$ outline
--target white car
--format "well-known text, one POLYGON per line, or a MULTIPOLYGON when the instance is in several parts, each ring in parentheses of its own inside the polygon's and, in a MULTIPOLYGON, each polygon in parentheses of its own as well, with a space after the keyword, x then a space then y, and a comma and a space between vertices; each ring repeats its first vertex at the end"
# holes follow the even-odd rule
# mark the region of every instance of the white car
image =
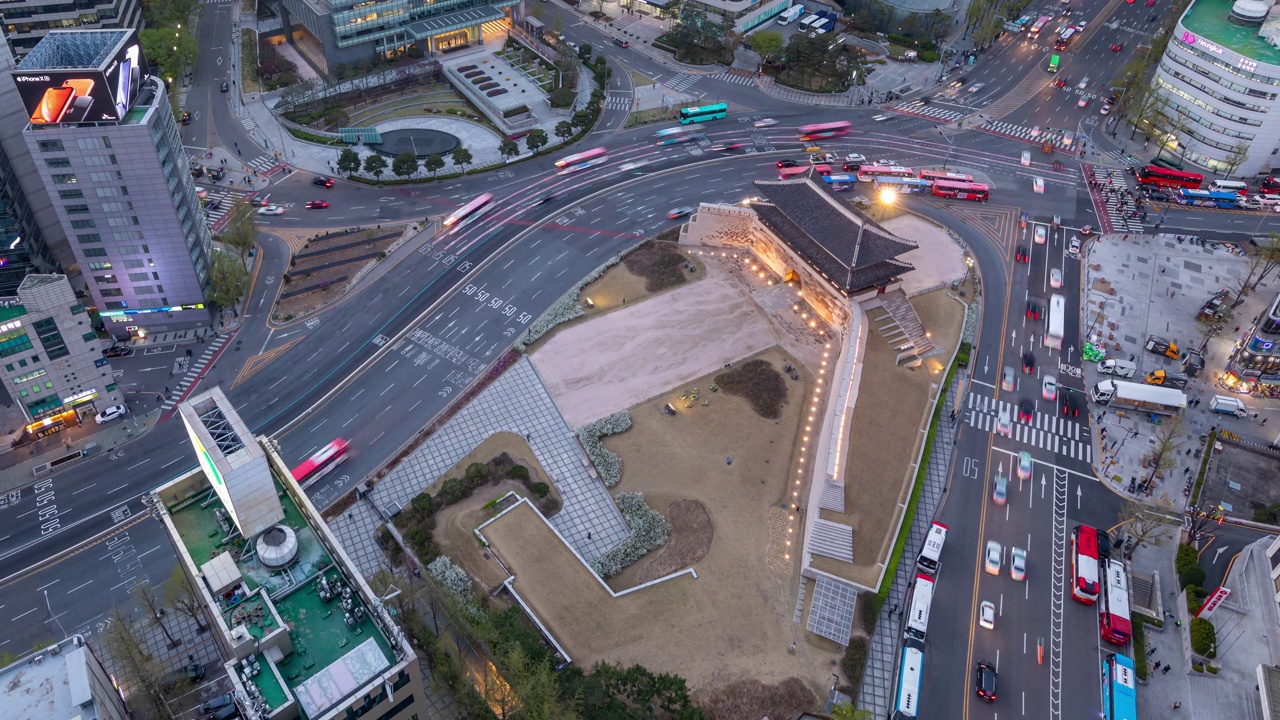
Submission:
POLYGON ((848 153, 844 158, 844 162, 859 163, 867 163, 867 158, 861 154, 853 153, 848 153))
MULTIPOLYGON (((1073 236, 1069 243, 1068 252, 1074 254, 1079 254, 1081 251, 1081 241, 1079 237, 1073 236)), ((1280 209, 1280 204, 1276 206, 1280 209)))
POLYGON ((984 569, 988 574, 999 575, 1001 570, 1003 549, 1000 543, 996 541, 988 541, 984 556, 984 569))
POLYGON ((1111 111, 1111 105, 1103 105, 1100 109, 1099 114, 1103 116, 1109 115, 1111 111))
POLYGON ((1031 130, 1031 138, 1035 138, 1039 136, 1041 132, 1041 129, 1039 125, 1035 125, 1031 130))
POLYGON ((899 162, 895 159, 879 159, 875 161, 875 165, 880 166, 898 166, 899 162))
POLYGON ((760 128, 770 127, 775 125, 779 122, 772 118, 763 118, 758 120, 753 123, 753 127, 760 128))
POLYGON ((1016 581, 1024 581, 1026 576, 1026 551, 1017 547, 1011 548, 1011 565, 1010 570, 1011 578, 1016 581))
POLYGON ((995 504, 1003 506, 1007 504, 1008 492, 1008 479, 1005 475, 997 473, 993 483, 993 494, 992 499, 995 504))
POLYGON ((1033 180, 1033 191, 1037 194, 1043 194, 1045 190, 1045 186, 1043 178, 1039 177, 1035 177, 1033 180))
POLYGON ((1043 225, 1036 225, 1034 232, 1034 240, 1035 244, 1045 244, 1047 240, 1047 228, 1043 225))
POLYGON ((1042 382, 1042 399, 1052 402, 1056 401, 1058 386, 1056 376, 1052 375, 1045 375, 1042 382))
POLYGON ((999 411, 996 428, 996 433, 1010 438, 1012 434, 1012 424, 1010 409, 1006 408, 999 411))
POLYGON ((996 615, 996 606, 990 601, 984 601, 980 604, 979 621, 980 626, 986 629, 994 630, 996 615))
POLYGON ((980 82, 974 84, 969 87, 968 92, 971 94, 977 93, 979 91, 984 87, 985 87, 985 83, 980 82))
POLYGON ((1081 108, 1085 108, 1088 104, 1088 98, 1082 96, 1077 103, 1077 107, 1081 108))
POLYGON ((1019 454, 1019 458, 1017 470, 1018 476, 1022 481, 1030 478, 1032 470, 1032 458, 1029 452, 1023 451, 1019 454))
POLYGON ((1049 275, 1049 283, 1051 288, 1056 289, 1061 289, 1063 282, 1063 277, 1061 269, 1057 268, 1051 268, 1049 275))
POLYGON ((95 423, 100 425, 123 416, 127 413, 127 409, 125 405, 115 405, 106 408, 95 415, 95 423))
POLYGON ((1090 82, 1090 78, 1086 75, 1078 84, 1076 87, 1082 90, 1086 88, 1090 82))
POLYGON ((275 205, 271 205, 259 208, 257 212, 261 215, 282 215, 286 211, 282 207, 275 205))
POLYGON ((1012 366, 1004 366, 1001 378, 1001 389, 1008 392, 1014 392, 1016 389, 1016 374, 1012 366))

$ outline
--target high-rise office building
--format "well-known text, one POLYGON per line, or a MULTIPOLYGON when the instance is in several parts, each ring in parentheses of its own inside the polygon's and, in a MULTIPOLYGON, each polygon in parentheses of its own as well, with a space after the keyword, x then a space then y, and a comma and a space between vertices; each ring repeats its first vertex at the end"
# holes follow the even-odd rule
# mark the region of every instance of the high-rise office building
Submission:
POLYGON ((13 718, 81 718, 87 720, 128 720, 131 716, 111 676, 81 635, 74 635, 59 642, 35 650, 0 669, 0 715, 13 718))
POLYGON ((124 338, 159 331, 208 327, 211 318, 203 303, 209 291, 212 238, 205 222, 163 80, 147 74, 147 64, 134 30, 76 30, 50 32, 21 62, 12 75, 27 114, 23 136, 33 160, 31 171, 48 192, 58 224, 66 235, 77 267, 89 294, 113 337, 124 338))
POLYGON ((71 3, 64 0, 20 0, 0 5, 0 24, 7 40, 19 57, 23 56, 36 46, 43 37, 51 31, 71 28, 114 29, 141 29, 143 25, 142 4, 136 0, 77 0, 71 3))

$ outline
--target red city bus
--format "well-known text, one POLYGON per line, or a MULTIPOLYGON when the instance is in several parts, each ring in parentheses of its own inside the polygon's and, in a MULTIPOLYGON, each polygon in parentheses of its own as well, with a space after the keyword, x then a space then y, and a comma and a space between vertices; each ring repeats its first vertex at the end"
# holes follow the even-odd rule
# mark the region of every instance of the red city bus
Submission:
POLYGON ((896 166, 882 166, 864 165, 857 172, 858 180, 864 182, 871 182, 880 177, 890 177, 915 178, 915 173, 910 167, 896 166))
POLYGON ((1131 638, 1131 621, 1129 601, 1127 570, 1119 560, 1108 560, 1105 565, 1107 583, 1104 592, 1100 597, 1100 633, 1102 638, 1111 643, 1120 646, 1125 646, 1131 638))
POLYGON ((1139 170, 1137 174, 1138 183, 1163 187, 1174 187, 1192 189, 1200 189, 1204 179, 1201 174, 1169 169, 1157 166, 1149 165, 1139 170))
POLYGON ((1098 531, 1088 525, 1077 525, 1072 532, 1072 598, 1084 604, 1094 605, 1099 593, 1098 531))
POLYGON ((779 168, 779 179, 784 180, 796 177, 808 173, 811 167, 800 166, 795 167, 779 168))
POLYGON ((295 481, 304 489, 311 485, 345 461, 349 446, 347 442, 339 437, 327 445, 291 471, 295 481))
POLYGON ((491 193, 484 193, 457 210, 446 218, 442 224, 447 228, 451 228, 456 225, 458 229, 462 228, 472 219, 481 215, 490 208, 495 196, 491 193))
POLYGON ((989 200, 989 186, 979 183, 938 180, 933 183, 933 194, 938 197, 944 197, 985 202, 989 200))
POLYGON ((1273 177, 1269 176, 1262 179, 1260 183, 1260 189, 1261 193, 1269 195, 1274 194, 1280 194, 1280 177, 1273 177))
POLYGON ((805 142, 847 135, 851 129, 851 123, 847 121, 836 122, 808 125, 799 128, 799 139, 805 142))
POLYGON ((970 183, 974 182, 973 176, 965 174, 934 170, 920 170, 918 178, 931 181, 946 180, 957 182, 970 183))

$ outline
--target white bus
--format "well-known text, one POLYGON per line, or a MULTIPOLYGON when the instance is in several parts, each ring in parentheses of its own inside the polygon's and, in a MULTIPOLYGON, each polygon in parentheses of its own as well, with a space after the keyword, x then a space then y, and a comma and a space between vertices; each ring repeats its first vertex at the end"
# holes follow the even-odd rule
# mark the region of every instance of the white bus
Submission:
POLYGON ((893 720, 913 720, 918 717, 918 711, 924 654, 922 643, 909 641, 904 646, 900 667, 897 694, 893 720))
POLYGON ((820 15, 815 13, 806 17, 799 22, 798 29, 802 32, 807 32, 811 27, 815 23, 821 19, 820 15))
POLYGON ((913 638, 922 642, 926 639, 931 603, 934 592, 935 583, 932 577, 919 572, 915 580, 914 587, 905 634, 908 639, 913 638))
POLYGON ((1062 346, 1065 324, 1065 298, 1061 295, 1055 294, 1050 297, 1047 329, 1044 338, 1044 346, 1059 350, 1062 346))
POLYGON ((948 530, 947 526, 936 521, 931 524, 929 532, 917 560, 918 565, 927 573, 936 576, 940 561, 940 557, 948 530))
POLYGON ((778 25, 787 25, 804 15, 805 9, 804 5, 794 5, 779 15, 778 25))

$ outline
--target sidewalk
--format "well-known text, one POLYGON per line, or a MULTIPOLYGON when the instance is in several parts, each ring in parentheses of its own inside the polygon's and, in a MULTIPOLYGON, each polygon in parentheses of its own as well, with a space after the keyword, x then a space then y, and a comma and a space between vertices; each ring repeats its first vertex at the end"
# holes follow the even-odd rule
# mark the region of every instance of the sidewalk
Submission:
MULTIPOLYGON (((0 455, 0 492, 6 492, 30 484, 36 479, 33 470, 36 466, 84 449, 89 444, 96 443, 96 454, 107 453, 148 431, 154 425, 159 413, 156 409, 141 415, 130 415, 99 430, 62 444, 39 455, 31 455, 32 446, 17 448, 0 455)), ((90 417, 88 428, 93 431, 96 427, 90 417)), ((68 430, 51 437, 56 438, 73 430, 68 430)))
POLYGON ((1238 287, 1248 261, 1222 249, 1177 242, 1174 236, 1111 234, 1087 243, 1081 335, 1106 351, 1108 357, 1134 360, 1139 373, 1130 379, 1098 374, 1095 363, 1084 363, 1083 378, 1086 389, 1107 378, 1141 383, 1152 370, 1181 371, 1181 362, 1143 349, 1148 335, 1156 335, 1177 343, 1183 354, 1204 344, 1205 370, 1184 389, 1190 406, 1182 412, 1182 431, 1176 436, 1175 463, 1144 493, 1139 486, 1153 474, 1143 463, 1166 418, 1155 425, 1146 414, 1092 405, 1095 471, 1112 490, 1180 511, 1185 508, 1184 483, 1194 479, 1199 467, 1200 438, 1215 427, 1229 429, 1248 439, 1267 441, 1261 422, 1280 410, 1280 401, 1248 398, 1248 405, 1260 414, 1246 419, 1212 413, 1207 403, 1214 394, 1230 394, 1216 382, 1237 339, 1233 328, 1239 325, 1242 334, 1274 294, 1275 279, 1265 283, 1228 317, 1220 321, 1224 331, 1215 334, 1208 324, 1195 320, 1201 306, 1220 287, 1238 287), (1128 489, 1131 482, 1139 488, 1132 494, 1128 489))

